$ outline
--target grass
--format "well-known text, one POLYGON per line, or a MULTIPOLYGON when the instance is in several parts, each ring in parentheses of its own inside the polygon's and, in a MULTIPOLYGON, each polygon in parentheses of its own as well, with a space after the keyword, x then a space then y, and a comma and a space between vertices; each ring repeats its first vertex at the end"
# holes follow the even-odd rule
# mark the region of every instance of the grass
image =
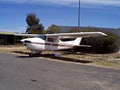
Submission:
MULTIPOLYGON (((49 51, 43 51, 39 58, 44 59, 54 60, 59 61, 63 61, 72 62, 84 64, 99 66, 109 67, 111 68, 120 69, 120 55, 119 53, 107 54, 96 54, 80 53, 64 53, 62 57, 60 58, 56 58, 54 55, 55 52, 59 52, 57 51, 53 52, 49 51)), ((23 46, 21 45, 11 46, 11 45, 9 46, 0 46, 0 52, 8 53, 13 54, 20 56, 29 56, 27 55, 31 52, 23 46)))

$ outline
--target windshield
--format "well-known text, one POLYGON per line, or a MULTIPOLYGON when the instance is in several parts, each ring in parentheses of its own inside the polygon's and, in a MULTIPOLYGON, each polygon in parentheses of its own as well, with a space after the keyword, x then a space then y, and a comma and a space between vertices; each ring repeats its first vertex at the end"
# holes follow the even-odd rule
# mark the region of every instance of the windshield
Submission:
POLYGON ((46 40, 46 36, 44 35, 38 35, 37 37, 42 39, 45 40, 46 40))

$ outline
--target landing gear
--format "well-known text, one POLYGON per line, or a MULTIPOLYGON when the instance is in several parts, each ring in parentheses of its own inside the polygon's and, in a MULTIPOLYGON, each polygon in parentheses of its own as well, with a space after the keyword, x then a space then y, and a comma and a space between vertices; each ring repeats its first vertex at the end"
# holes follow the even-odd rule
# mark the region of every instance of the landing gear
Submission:
POLYGON ((40 55, 42 51, 32 51, 29 55, 29 57, 37 56, 41 56, 40 55))
POLYGON ((29 57, 33 57, 33 55, 35 54, 31 53, 30 52, 29 57))
POLYGON ((35 51, 35 53, 36 55, 40 55, 42 51, 35 51))
POLYGON ((62 57, 62 53, 55 53, 55 55, 54 53, 55 57, 59 58, 62 57))

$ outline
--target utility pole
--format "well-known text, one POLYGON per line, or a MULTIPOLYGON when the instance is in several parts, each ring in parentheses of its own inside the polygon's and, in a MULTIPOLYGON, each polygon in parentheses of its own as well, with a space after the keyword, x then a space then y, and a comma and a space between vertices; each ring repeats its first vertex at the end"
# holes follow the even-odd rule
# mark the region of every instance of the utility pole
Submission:
POLYGON ((79 4, 78 13, 78 30, 80 30, 80 0, 79 0, 79 4))

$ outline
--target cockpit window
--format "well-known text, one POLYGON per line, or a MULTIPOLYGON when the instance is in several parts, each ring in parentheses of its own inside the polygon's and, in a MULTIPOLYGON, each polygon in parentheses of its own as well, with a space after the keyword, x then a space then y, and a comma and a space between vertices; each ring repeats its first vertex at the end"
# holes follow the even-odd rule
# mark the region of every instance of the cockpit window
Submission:
POLYGON ((54 42, 54 39, 52 38, 48 38, 47 41, 52 42, 54 42))
POLYGON ((57 42, 55 43, 59 42, 58 39, 52 38, 48 38, 44 35, 38 35, 37 37, 49 42, 55 42, 53 43, 57 42))
POLYGON ((58 39, 52 38, 47 38, 48 43, 49 42, 53 42, 55 43, 59 42, 58 39))
POLYGON ((46 40, 46 36, 44 35, 38 35, 37 37, 42 39, 45 40, 46 40))

